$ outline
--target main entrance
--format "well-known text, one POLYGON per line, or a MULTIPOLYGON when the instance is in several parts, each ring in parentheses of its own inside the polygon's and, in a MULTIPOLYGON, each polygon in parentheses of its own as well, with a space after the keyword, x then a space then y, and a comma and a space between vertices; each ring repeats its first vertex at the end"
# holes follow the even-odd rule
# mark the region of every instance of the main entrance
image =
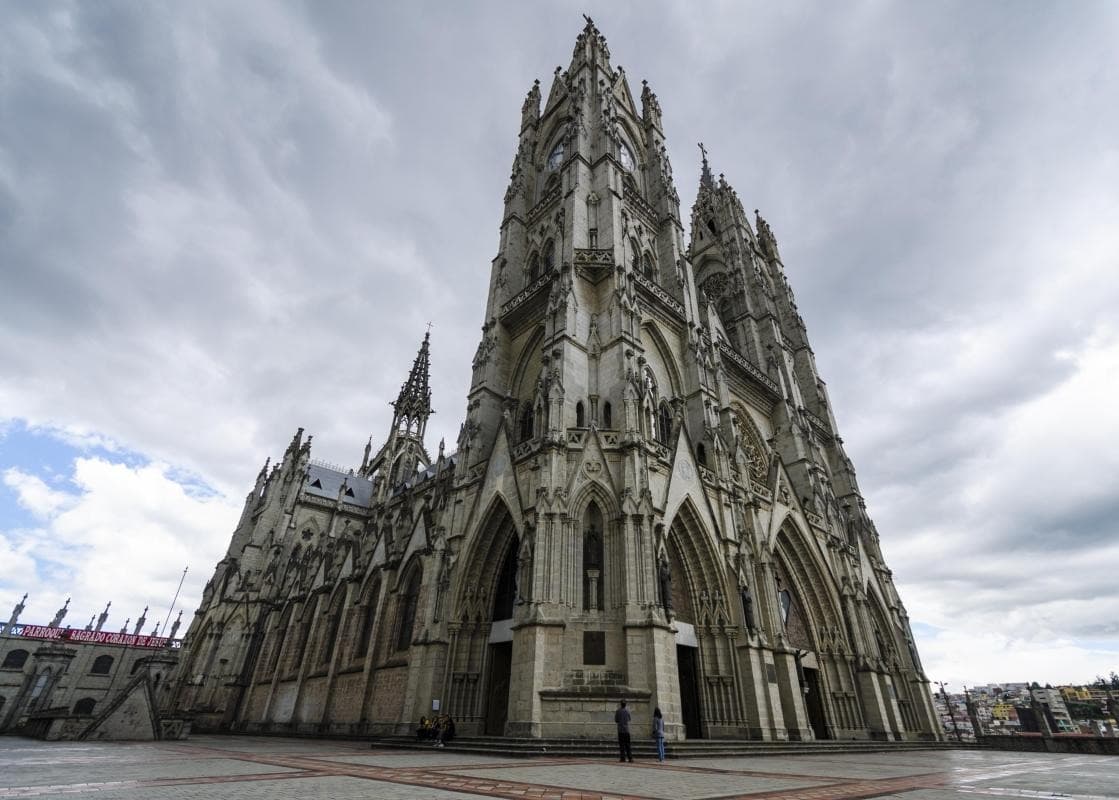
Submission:
POLYGON ((490 662, 488 683, 486 693, 485 734, 495 736, 503 736, 507 719, 512 657, 512 642, 504 642, 489 645, 490 662))
POLYGON ((805 695, 806 707, 810 725, 817 740, 821 740, 831 738, 828 733, 826 724, 818 670, 811 668, 803 668, 806 691, 805 695))
POLYGON ((697 648, 683 645, 676 645, 682 721, 688 739, 700 739, 702 735, 697 658, 697 648))

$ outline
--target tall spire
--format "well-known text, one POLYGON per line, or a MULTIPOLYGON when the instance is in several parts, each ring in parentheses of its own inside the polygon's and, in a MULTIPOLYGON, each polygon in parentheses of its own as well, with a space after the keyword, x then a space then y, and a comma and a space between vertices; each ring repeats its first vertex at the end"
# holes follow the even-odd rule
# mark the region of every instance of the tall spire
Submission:
POLYGON ((704 145, 701 141, 698 145, 702 155, 702 162, 700 180, 700 185, 701 191, 704 189, 714 189, 714 179, 708 163, 707 152, 704 145))
POLYGON ((429 382, 430 359, 429 354, 430 330, 425 335, 407 381, 403 384, 397 399, 391 405, 395 408, 394 426, 398 429, 408 428, 408 432, 418 433, 422 438, 422 429, 428 416, 434 412, 431 408, 431 394, 429 382), (418 425, 419 430, 413 430, 412 425, 418 425))

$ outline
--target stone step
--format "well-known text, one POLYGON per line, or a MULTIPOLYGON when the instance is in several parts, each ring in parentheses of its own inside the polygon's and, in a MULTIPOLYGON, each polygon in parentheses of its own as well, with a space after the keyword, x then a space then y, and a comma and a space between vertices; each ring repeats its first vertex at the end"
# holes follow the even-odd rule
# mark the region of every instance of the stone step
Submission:
MULTIPOLYGON (((945 742, 908 742, 834 741, 788 742, 749 740, 688 740, 666 743, 666 754, 673 758, 693 758, 725 756, 887 752, 956 748, 958 744, 945 742)), ((616 757, 618 751, 615 739, 564 738, 546 739, 466 736, 455 738, 444 747, 449 751, 520 757, 616 757)), ((373 748, 423 749, 433 747, 432 743, 417 740, 413 737, 383 737, 370 741, 373 748)), ((633 754, 640 758, 656 758, 656 745, 649 738, 633 741, 633 754)))

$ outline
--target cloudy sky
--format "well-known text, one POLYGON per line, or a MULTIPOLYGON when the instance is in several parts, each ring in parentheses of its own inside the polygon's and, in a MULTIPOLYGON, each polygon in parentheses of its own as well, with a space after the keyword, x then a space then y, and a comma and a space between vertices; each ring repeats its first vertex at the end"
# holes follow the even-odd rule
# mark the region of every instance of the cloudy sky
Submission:
POLYGON ((190 616, 264 457, 280 455, 297 425, 315 434, 314 456, 346 466, 359 462, 366 437, 384 438, 393 400, 430 320, 435 408, 428 446, 457 439, 524 92, 568 60, 585 11, 592 14, 634 86, 646 78, 661 99, 678 188, 687 208, 695 195, 700 140, 749 208, 760 207, 775 231, 846 441, 932 678, 957 685, 1018 680, 1080 682, 1119 667, 1119 52, 1119 5, 1105 2, 769 3, 260 3, 0 2, 0 616, 29 592, 23 621, 45 623, 70 595, 69 623, 81 627, 111 599, 110 629, 151 605, 146 630, 165 617, 184 566, 190 567, 179 604, 190 616))

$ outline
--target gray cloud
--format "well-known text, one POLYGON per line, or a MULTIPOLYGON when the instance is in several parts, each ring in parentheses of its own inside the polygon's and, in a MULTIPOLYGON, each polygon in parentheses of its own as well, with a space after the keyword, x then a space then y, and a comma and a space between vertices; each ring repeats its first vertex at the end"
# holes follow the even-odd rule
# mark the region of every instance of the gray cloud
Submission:
MULTIPOLYGON (((434 417, 428 446, 457 436, 523 97, 535 77, 547 88, 555 65, 567 65, 583 6, 486 2, 461 8, 439 4, 196 4, 162 7, 58 2, 7 7, 0 35, 0 415, 85 428, 201 476, 233 498, 244 492, 264 456, 278 453, 297 424, 315 433, 316 456, 354 463, 368 435, 384 436, 393 399, 429 320, 433 321, 434 417)), ((1043 617, 1036 636, 1075 635, 1116 643, 1116 631, 1076 602, 1090 592, 1102 609, 1119 609, 1119 596, 1103 577, 1119 569, 1114 512, 1119 466, 1104 444, 1119 435, 1109 370, 1119 356, 1117 242, 1118 11, 1109 4, 962 3, 919 6, 865 2, 831 9, 814 4, 628 4, 591 10, 635 88, 646 77, 661 100, 680 195, 691 206, 701 139, 749 208, 759 207, 775 229, 849 451, 914 620, 975 627, 1043 617)), ((936 667, 951 674, 951 655, 930 643, 936 667)))

